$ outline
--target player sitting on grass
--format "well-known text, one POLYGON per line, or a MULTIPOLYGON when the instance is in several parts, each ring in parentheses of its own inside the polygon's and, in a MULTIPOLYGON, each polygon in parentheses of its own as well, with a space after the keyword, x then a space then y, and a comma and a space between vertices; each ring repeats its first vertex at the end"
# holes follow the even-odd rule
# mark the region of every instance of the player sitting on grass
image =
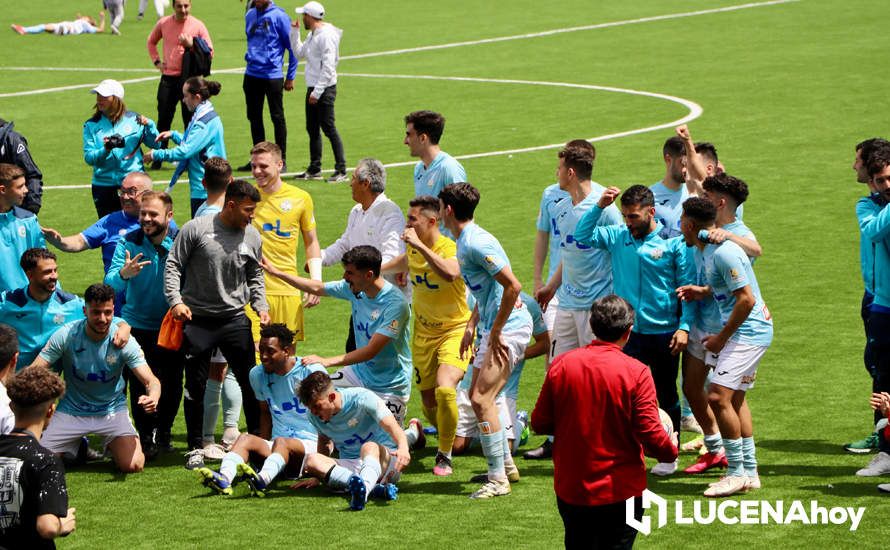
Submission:
POLYGON ((229 452, 224 456, 219 473, 206 468, 197 469, 202 483, 221 494, 228 495, 232 493, 232 484, 237 481, 246 480, 255 496, 263 496, 270 483, 289 463, 298 476, 303 470, 306 457, 316 452, 317 432, 310 422, 307 411, 296 396, 296 389, 304 378, 315 372, 324 372, 320 365, 314 364, 304 366, 300 358, 294 356, 294 333, 282 324, 273 324, 262 329, 260 334, 259 351, 262 364, 251 369, 249 379, 259 403, 260 415, 260 436, 245 433, 240 435, 229 452), (265 460, 259 474, 247 462, 251 454, 265 460))
POLYGON ((383 400, 366 388, 335 388, 330 376, 323 372, 315 372, 304 379, 298 390, 300 401, 306 404, 311 414, 309 419, 318 431, 320 443, 333 442, 339 452, 339 458, 335 459, 318 453, 309 456, 306 462, 306 472, 317 479, 296 484, 295 488, 317 486, 321 480, 334 490, 347 490, 350 495, 350 509, 358 511, 364 509, 368 496, 394 501, 397 497, 396 483, 410 460, 407 438, 383 400))

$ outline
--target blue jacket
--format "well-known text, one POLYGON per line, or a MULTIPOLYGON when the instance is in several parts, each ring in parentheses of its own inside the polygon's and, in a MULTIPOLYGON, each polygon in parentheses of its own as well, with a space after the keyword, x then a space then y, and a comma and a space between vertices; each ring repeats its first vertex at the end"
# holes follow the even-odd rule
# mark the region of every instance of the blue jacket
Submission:
POLYGON ((635 239, 625 224, 602 226, 595 225, 603 211, 599 206, 594 206, 579 220, 573 237, 580 243, 609 251, 611 255, 613 286, 615 293, 625 299, 633 306, 636 313, 634 332, 645 334, 655 334, 672 332, 678 329, 689 331, 695 310, 686 304, 682 304, 682 314, 678 320, 678 301, 675 291, 678 286, 693 284, 695 275, 693 260, 682 237, 665 239, 658 235, 661 225, 640 240, 635 239))
POLYGON ((36 216, 31 212, 18 207, 13 207, 10 211, 0 214, 0 292, 28 286, 28 280, 20 265, 21 255, 29 248, 46 248, 45 240, 36 216))
POLYGON ((137 229, 128 233, 118 243, 109 269, 103 281, 119 292, 126 292, 126 299, 120 315, 134 328, 146 330, 158 330, 168 309, 168 305, 164 295, 164 271, 168 252, 178 231, 175 227, 170 227, 167 235, 160 246, 164 250, 160 255, 150 239, 146 237, 142 229, 137 229), (140 261, 151 261, 151 265, 145 265, 137 276, 127 279, 121 278, 120 271, 125 262, 127 251, 131 259, 140 253, 143 255, 140 261))
POLYGON ((297 60, 292 48, 290 40, 291 20, 283 9, 271 2, 268 7, 260 12, 254 7, 247 12, 245 18, 245 30, 247 37, 247 50, 245 56, 246 66, 245 75, 265 79, 282 79, 283 57, 284 51, 288 50, 288 59, 287 80, 293 80, 296 74, 297 66, 297 60))
POLYGON ((170 183, 172 188, 183 171, 188 170, 191 199, 207 199, 207 194, 202 182, 204 175, 204 163, 208 158, 215 157, 227 158, 224 140, 224 132, 222 122, 212 105, 210 101, 204 101, 196 109, 192 119, 184 134, 174 130, 171 138, 178 146, 172 149, 161 149, 154 152, 152 157, 156 160, 179 162, 170 183))
POLYGON ((0 294, 0 321, 14 328, 17 332, 20 352, 16 368, 18 370, 30 365, 56 330, 67 323, 84 317, 83 308, 84 303, 82 299, 57 288, 47 301, 41 303, 31 297, 26 286, 0 294))
POLYGON ((83 128, 83 143, 84 161, 93 168, 92 184, 96 186, 118 187, 127 174, 144 171, 140 141, 151 148, 159 147, 155 140, 159 132, 153 121, 144 126, 137 123, 137 113, 128 110, 115 125, 103 114, 98 113, 85 122, 83 128), (104 146, 104 138, 116 134, 124 138, 126 146, 108 151, 104 146))

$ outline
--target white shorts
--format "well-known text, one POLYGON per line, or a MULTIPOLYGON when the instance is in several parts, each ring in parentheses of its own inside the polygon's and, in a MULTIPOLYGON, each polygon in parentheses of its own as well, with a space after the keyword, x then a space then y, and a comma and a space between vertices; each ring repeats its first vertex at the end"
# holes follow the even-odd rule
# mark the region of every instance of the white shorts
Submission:
MULTIPOLYGON (((501 332, 501 340, 507 348, 509 355, 509 371, 524 359, 525 351, 531 338, 532 327, 529 325, 513 330, 501 332)), ((489 339, 490 331, 486 331, 482 333, 480 341, 479 349, 475 356, 473 366, 476 369, 483 368, 485 357, 489 349, 489 339)), ((478 376, 474 371, 473 377, 478 376)))
POLYGON ((756 376, 757 367, 760 360, 768 348, 767 346, 758 346, 742 344, 729 340, 720 354, 710 382, 730 389, 746 391, 753 387, 756 376))
MULTIPOLYGON (((456 431, 456 437, 473 438, 479 437, 478 420, 472 407, 468 391, 462 388, 458 388, 456 399, 458 410, 458 421, 456 431)), ((512 433, 515 433, 513 418, 510 414, 506 398, 501 394, 496 398, 495 403, 498 408, 499 419, 507 434, 507 438, 512 438, 512 433)))
POLYGON ((521 435, 521 431, 519 425, 516 421, 517 403, 516 399, 505 397, 505 401, 510 429, 506 434, 508 439, 519 440, 521 435))
POLYGON ((712 368, 718 364, 719 354, 710 351, 704 348, 702 341, 705 337, 712 336, 712 334, 703 332, 700 328, 693 326, 690 331, 688 338, 688 342, 686 352, 705 363, 706 366, 712 368))
POLYGON ((573 310, 557 308, 552 336, 553 358, 563 353, 586 346, 595 338, 590 325, 590 310, 573 310))
MULTIPOLYGON (((407 406, 409 398, 371 390, 384 401, 387 407, 393 414, 399 426, 403 426, 407 412, 407 406)), ((353 365, 349 365, 340 369, 331 375, 334 386, 343 388, 348 387, 365 387, 359 377, 355 374, 353 365)))
MULTIPOLYGON (((390 483, 396 483, 399 481, 401 473, 395 471, 396 460, 391 455, 386 468, 381 474, 377 481, 379 483, 390 474, 392 474, 388 481, 390 483)), ((355 458, 349 459, 339 458, 334 460, 338 465, 347 469, 358 475, 359 473, 362 461, 361 458, 355 458)))
POLYGON ((547 305, 547 309, 543 313, 543 319, 548 331, 552 333, 554 329, 555 318, 557 309, 559 304, 558 298, 554 294, 554 296, 547 305))
POLYGON ((104 416, 76 416, 57 411, 53 416, 47 428, 43 433, 39 443, 54 453, 76 456, 82 438, 90 434, 104 436, 103 447, 107 447, 113 440, 119 437, 138 436, 127 411, 123 410, 104 416))
MULTIPOLYGON (((308 456, 317 452, 317 441, 307 440, 300 438, 287 438, 290 439, 295 439, 301 442, 304 448, 304 452, 303 459, 296 477, 300 477, 303 474, 308 456)), ((264 440, 268 446, 271 454, 274 443, 274 439, 272 440, 264 440)))

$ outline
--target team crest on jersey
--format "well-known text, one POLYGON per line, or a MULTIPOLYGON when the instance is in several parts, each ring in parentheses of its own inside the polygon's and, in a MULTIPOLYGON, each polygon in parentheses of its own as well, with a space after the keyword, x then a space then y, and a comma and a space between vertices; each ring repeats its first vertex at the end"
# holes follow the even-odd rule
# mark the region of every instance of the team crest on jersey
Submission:
POLYGON ((20 143, 17 148, 16 153, 18 154, 22 154, 25 150, 25 145, 22 143, 20 143))
POLYGON ((18 231, 19 236, 23 238, 26 237, 26 228, 23 226, 19 226, 18 231))
POLYGON ((63 315, 61 314, 56 314, 53 318, 53 323, 57 325, 61 325, 64 324, 65 319, 63 315))
POLYGON ((394 319, 389 325, 389 329, 395 332, 399 330, 399 324, 398 320, 394 319))
POLYGON ((117 363, 118 359, 116 355, 112 354, 108 354, 105 359, 107 364, 110 366, 113 366, 117 363))
POLYGON ((663 250, 659 248, 654 248, 650 253, 650 257, 654 260, 658 260, 662 258, 663 254, 663 250))
POLYGON ((282 212, 287 212, 291 211, 293 207, 292 202, 288 199, 284 199, 280 204, 280 208, 282 212))
POLYGON ((730 278, 734 281, 738 281, 740 278, 740 272, 735 268, 730 268, 729 272, 730 278))
POLYGON ((372 320, 376 320, 378 319, 380 315, 380 311, 375 309, 370 313, 370 317, 372 320))
POLYGON ((119 236, 124 236, 128 232, 126 228, 123 228, 118 231, 119 236))
POLYGON ((360 421, 356 418, 354 417, 350 419, 349 419, 347 423, 347 424, 350 428, 354 428, 359 422, 360 421))
POLYGON ((489 255, 487 256, 485 256, 484 261, 489 264, 493 266, 495 262, 495 258, 493 256, 489 255))

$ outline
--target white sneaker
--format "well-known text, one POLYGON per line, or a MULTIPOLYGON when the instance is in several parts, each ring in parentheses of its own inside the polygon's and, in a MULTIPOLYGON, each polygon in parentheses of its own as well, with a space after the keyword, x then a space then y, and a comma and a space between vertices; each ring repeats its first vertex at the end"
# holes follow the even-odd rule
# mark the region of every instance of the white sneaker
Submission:
POLYGON ((186 469, 191 470, 195 470, 204 467, 204 458, 203 449, 195 449, 186 453, 186 469))
POLYGON ((662 476, 666 476, 674 474, 678 468, 678 462, 676 459, 675 461, 666 463, 660 462, 653 466, 650 471, 653 475, 662 476))
POLYGON ((746 491, 748 479, 746 476, 726 476, 718 482, 713 484, 702 493, 707 497, 723 497, 746 491))
POLYGON ((702 435, 693 439, 685 443, 681 443, 680 450, 684 452, 700 452, 703 448, 707 451, 704 444, 704 439, 702 435))
POLYGON ((474 499, 490 499, 495 497, 509 495, 511 492, 510 483, 506 480, 500 481, 494 480, 490 480, 480 488, 468 497, 474 499))
POLYGON ((203 458, 207 460, 211 460, 215 461, 222 460, 226 453, 225 449, 222 445, 215 443, 210 444, 206 445, 202 448, 203 458))
POLYGON ((693 415, 681 417, 680 431, 690 432, 692 433, 703 434, 703 431, 698 422, 693 415))
POLYGON ((747 476, 747 483, 746 490, 756 490, 761 488, 761 482, 758 473, 753 476, 747 476))
POLYGON ((236 426, 229 427, 225 427, 221 441, 222 448, 227 451, 231 449, 237 439, 240 435, 240 432, 236 426))
POLYGON ((856 472, 856 476, 871 477, 880 476, 890 474, 890 454, 883 452, 878 452, 866 467, 861 469, 856 472))
POLYGON ((884 493, 890 493, 890 483, 886 483, 884 484, 879 484, 877 487, 878 491, 884 493))

